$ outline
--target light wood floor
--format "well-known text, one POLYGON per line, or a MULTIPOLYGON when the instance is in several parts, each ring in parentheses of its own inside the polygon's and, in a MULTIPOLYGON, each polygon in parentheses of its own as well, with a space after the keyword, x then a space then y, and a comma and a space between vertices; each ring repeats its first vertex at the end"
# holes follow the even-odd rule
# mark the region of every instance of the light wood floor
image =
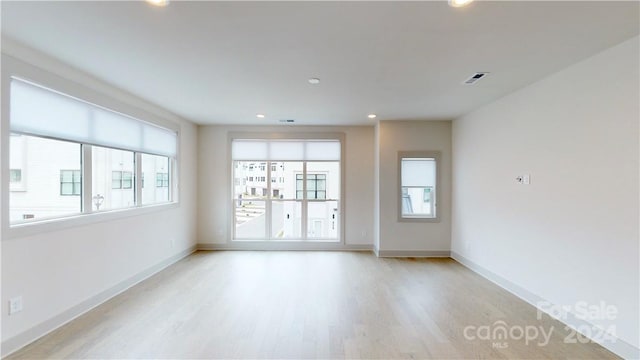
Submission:
POLYGON ((12 355, 10 359, 63 358, 348 358, 390 359, 453 358, 616 358, 613 354, 595 344, 564 344, 566 333, 562 324, 549 318, 537 320, 534 308, 450 259, 379 259, 369 253, 341 252, 198 252, 12 355), (494 347, 491 340, 467 340, 464 335, 465 326, 495 325, 496 321, 504 321, 509 327, 531 325, 555 328, 547 346, 526 345, 524 340, 507 339, 507 346, 494 347))

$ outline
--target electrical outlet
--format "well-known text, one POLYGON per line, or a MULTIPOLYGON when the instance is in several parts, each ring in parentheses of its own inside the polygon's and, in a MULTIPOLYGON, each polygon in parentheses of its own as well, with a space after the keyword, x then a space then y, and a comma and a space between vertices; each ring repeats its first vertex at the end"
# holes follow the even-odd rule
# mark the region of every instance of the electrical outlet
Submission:
POLYGON ((170 242, 170 247, 173 248, 174 248, 175 244, 175 239, 171 239, 170 242))
POLYGON ((14 314, 22 311, 23 309, 23 301, 22 296, 16 296, 18 297, 11 298, 9 301, 9 315, 13 315, 14 314))

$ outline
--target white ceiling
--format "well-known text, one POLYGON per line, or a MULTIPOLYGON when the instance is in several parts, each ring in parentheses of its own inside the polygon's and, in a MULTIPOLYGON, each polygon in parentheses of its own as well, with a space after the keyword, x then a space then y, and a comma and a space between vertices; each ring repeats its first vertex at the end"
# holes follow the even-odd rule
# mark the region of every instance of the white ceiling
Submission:
POLYGON ((142 2, 2 2, 2 35, 50 55, 190 120, 203 124, 276 124, 278 119, 295 119, 297 124, 372 124, 366 114, 377 113, 379 119, 452 119, 578 61, 639 34, 639 2, 477 2, 466 8, 450 8, 445 1, 416 2, 182 2, 173 0, 166 8, 157 8, 142 2), (472 87, 460 84, 475 71, 490 71, 490 75, 472 87), (306 80, 311 77, 321 78, 321 85, 310 85, 306 80), (256 113, 266 113, 266 119, 256 119, 256 113))

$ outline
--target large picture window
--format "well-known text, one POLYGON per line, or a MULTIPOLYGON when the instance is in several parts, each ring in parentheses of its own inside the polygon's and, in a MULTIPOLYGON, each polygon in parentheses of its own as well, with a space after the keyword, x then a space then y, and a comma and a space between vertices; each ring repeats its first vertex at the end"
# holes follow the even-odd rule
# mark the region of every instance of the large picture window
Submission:
POLYGON ((9 225, 105 210, 132 208, 145 204, 171 202, 171 164, 175 161, 177 146, 177 132, 124 115, 17 78, 10 78, 10 126, 11 132, 9 154, 11 172, 9 202, 9 225), (162 190, 142 196, 142 182, 135 181, 143 171, 143 159, 153 159, 149 173, 155 177, 157 172, 161 174, 162 190))
POLYGON ((232 204, 234 219, 234 240, 265 240, 340 241, 340 222, 341 170, 340 163, 341 145, 339 140, 255 140, 233 139, 232 144, 233 175, 232 204))

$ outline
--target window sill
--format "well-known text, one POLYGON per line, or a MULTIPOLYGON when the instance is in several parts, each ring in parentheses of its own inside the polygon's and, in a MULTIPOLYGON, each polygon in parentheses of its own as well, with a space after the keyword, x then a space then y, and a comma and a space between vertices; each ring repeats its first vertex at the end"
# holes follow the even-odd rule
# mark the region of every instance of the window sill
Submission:
POLYGON ((179 208, 179 202, 167 203, 148 205, 138 207, 75 215, 64 217, 31 222, 22 223, 11 225, 4 231, 3 240, 15 239, 29 236, 39 234, 93 224, 97 223, 110 221, 162 211, 179 208))

